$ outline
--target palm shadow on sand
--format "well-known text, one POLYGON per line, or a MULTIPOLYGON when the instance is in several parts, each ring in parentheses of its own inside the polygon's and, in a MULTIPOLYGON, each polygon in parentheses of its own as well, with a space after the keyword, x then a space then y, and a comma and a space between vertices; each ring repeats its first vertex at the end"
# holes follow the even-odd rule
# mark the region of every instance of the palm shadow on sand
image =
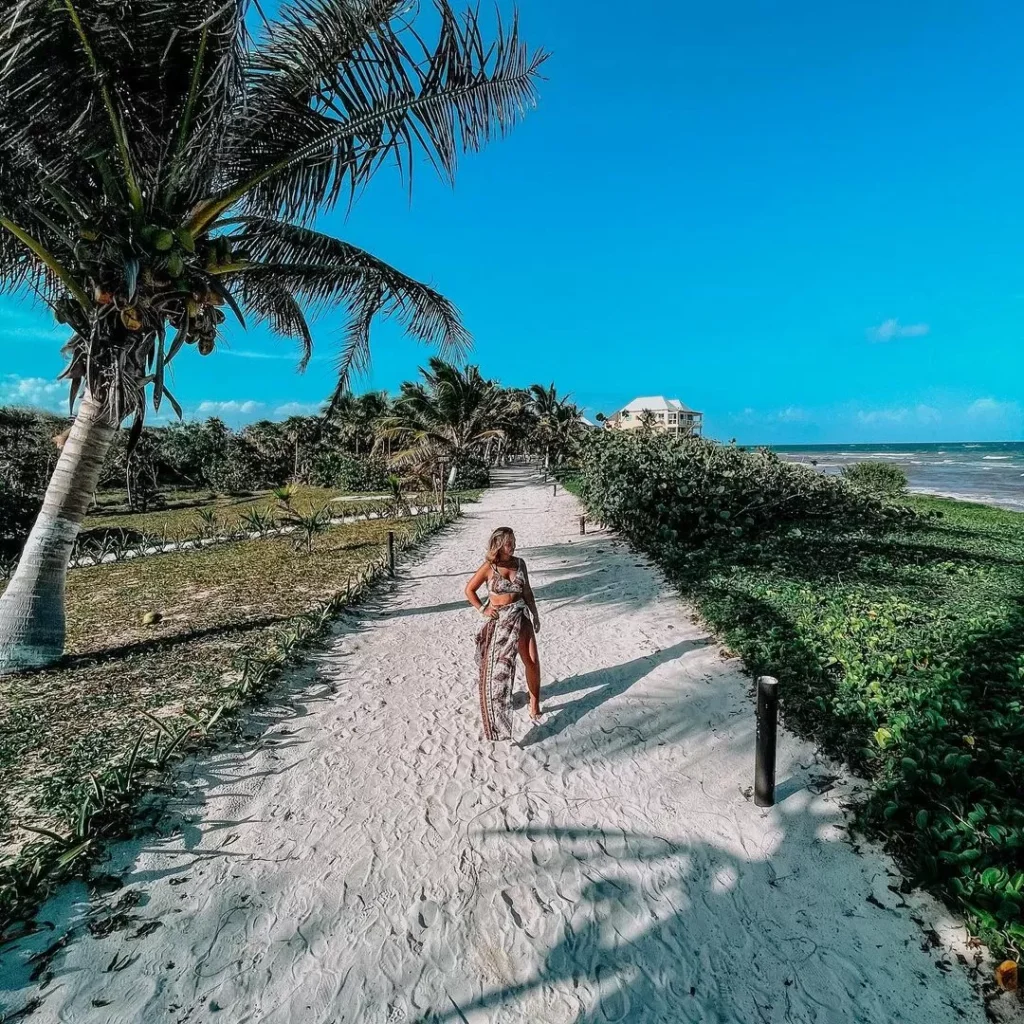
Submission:
POLYGON ((493 1019, 487 1011, 521 1009, 523 1000, 556 990, 573 992, 579 1008, 573 1024, 660 1024, 713 1021, 812 1024, 855 1020, 875 1024, 893 1020, 982 1019, 967 985, 936 988, 935 975, 954 970, 946 950, 921 944, 921 955, 906 956, 904 943, 916 927, 905 902, 892 884, 879 902, 867 881, 855 884, 839 899, 839 919, 817 916, 806 906, 831 864, 855 857, 844 842, 824 839, 823 829, 844 824, 836 804, 825 814, 805 801, 776 809, 779 819, 778 845, 751 857, 738 856, 714 841, 673 841, 657 834, 585 827, 536 827, 482 830, 472 838, 482 844, 510 844, 521 849, 519 878, 511 877, 503 898, 512 910, 512 897, 537 900, 541 914, 561 913, 560 930, 528 978, 461 997, 454 983, 445 989, 448 1003, 417 1019, 417 1024, 493 1019), (582 876, 578 900, 555 885, 551 907, 536 888, 533 854, 538 849, 555 850, 547 869, 582 876), (921 1002, 922 986, 929 988, 928 1007, 907 1015, 905 1007, 921 1002), (817 870, 807 868, 808 856, 825 858, 817 870), (887 948, 902 955, 895 958, 877 952, 887 948))

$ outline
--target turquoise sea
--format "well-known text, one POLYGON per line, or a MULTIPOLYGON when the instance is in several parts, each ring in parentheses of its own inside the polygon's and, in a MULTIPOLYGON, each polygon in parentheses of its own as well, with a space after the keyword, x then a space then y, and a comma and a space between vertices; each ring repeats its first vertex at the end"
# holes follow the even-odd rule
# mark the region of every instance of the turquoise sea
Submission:
POLYGON ((946 496, 1007 507, 1024 511, 1024 441, 989 443, 904 444, 855 444, 836 446, 811 445, 773 446, 780 455, 790 460, 810 464, 825 473, 838 474, 843 466, 863 461, 882 461, 894 463, 905 470, 912 491, 946 496))

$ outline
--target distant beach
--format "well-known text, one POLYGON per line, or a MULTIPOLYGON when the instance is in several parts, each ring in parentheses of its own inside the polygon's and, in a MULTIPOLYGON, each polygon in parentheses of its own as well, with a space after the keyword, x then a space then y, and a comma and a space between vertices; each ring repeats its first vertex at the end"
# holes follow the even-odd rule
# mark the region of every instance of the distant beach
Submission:
POLYGON ((772 446, 778 454, 792 461, 815 465, 821 472, 839 474, 842 467, 864 461, 884 461, 899 465, 907 474, 911 491, 1001 506, 1024 511, 1024 442, 975 443, 968 442, 939 444, 873 444, 772 446))

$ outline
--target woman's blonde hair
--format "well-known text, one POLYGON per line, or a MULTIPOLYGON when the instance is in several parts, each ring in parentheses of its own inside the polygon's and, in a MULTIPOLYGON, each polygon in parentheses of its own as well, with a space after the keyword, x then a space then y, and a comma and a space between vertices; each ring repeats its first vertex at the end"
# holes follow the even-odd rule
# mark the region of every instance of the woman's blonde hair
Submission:
POLYGON ((513 530, 508 527, 500 527, 493 532, 490 538, 486 558, 487 562, 493 564, 499 554, 510 540, 515 541, 515 536, 513 530))

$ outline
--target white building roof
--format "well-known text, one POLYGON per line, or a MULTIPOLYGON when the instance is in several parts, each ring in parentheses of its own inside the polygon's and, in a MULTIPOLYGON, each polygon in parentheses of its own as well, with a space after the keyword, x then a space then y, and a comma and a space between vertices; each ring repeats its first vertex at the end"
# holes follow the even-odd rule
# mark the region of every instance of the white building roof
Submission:
POLYGON ((675 399, 667 399, 661 396, 635 398, 619 412, 640 413, 647 411, 657 412, 662 411, 668 411, 689 413, 694 411, 675 399))
POLYGON ((580 423, 587 427, 592 428, 597 425, 584 416, 580 416, 579 419, 580 423))

